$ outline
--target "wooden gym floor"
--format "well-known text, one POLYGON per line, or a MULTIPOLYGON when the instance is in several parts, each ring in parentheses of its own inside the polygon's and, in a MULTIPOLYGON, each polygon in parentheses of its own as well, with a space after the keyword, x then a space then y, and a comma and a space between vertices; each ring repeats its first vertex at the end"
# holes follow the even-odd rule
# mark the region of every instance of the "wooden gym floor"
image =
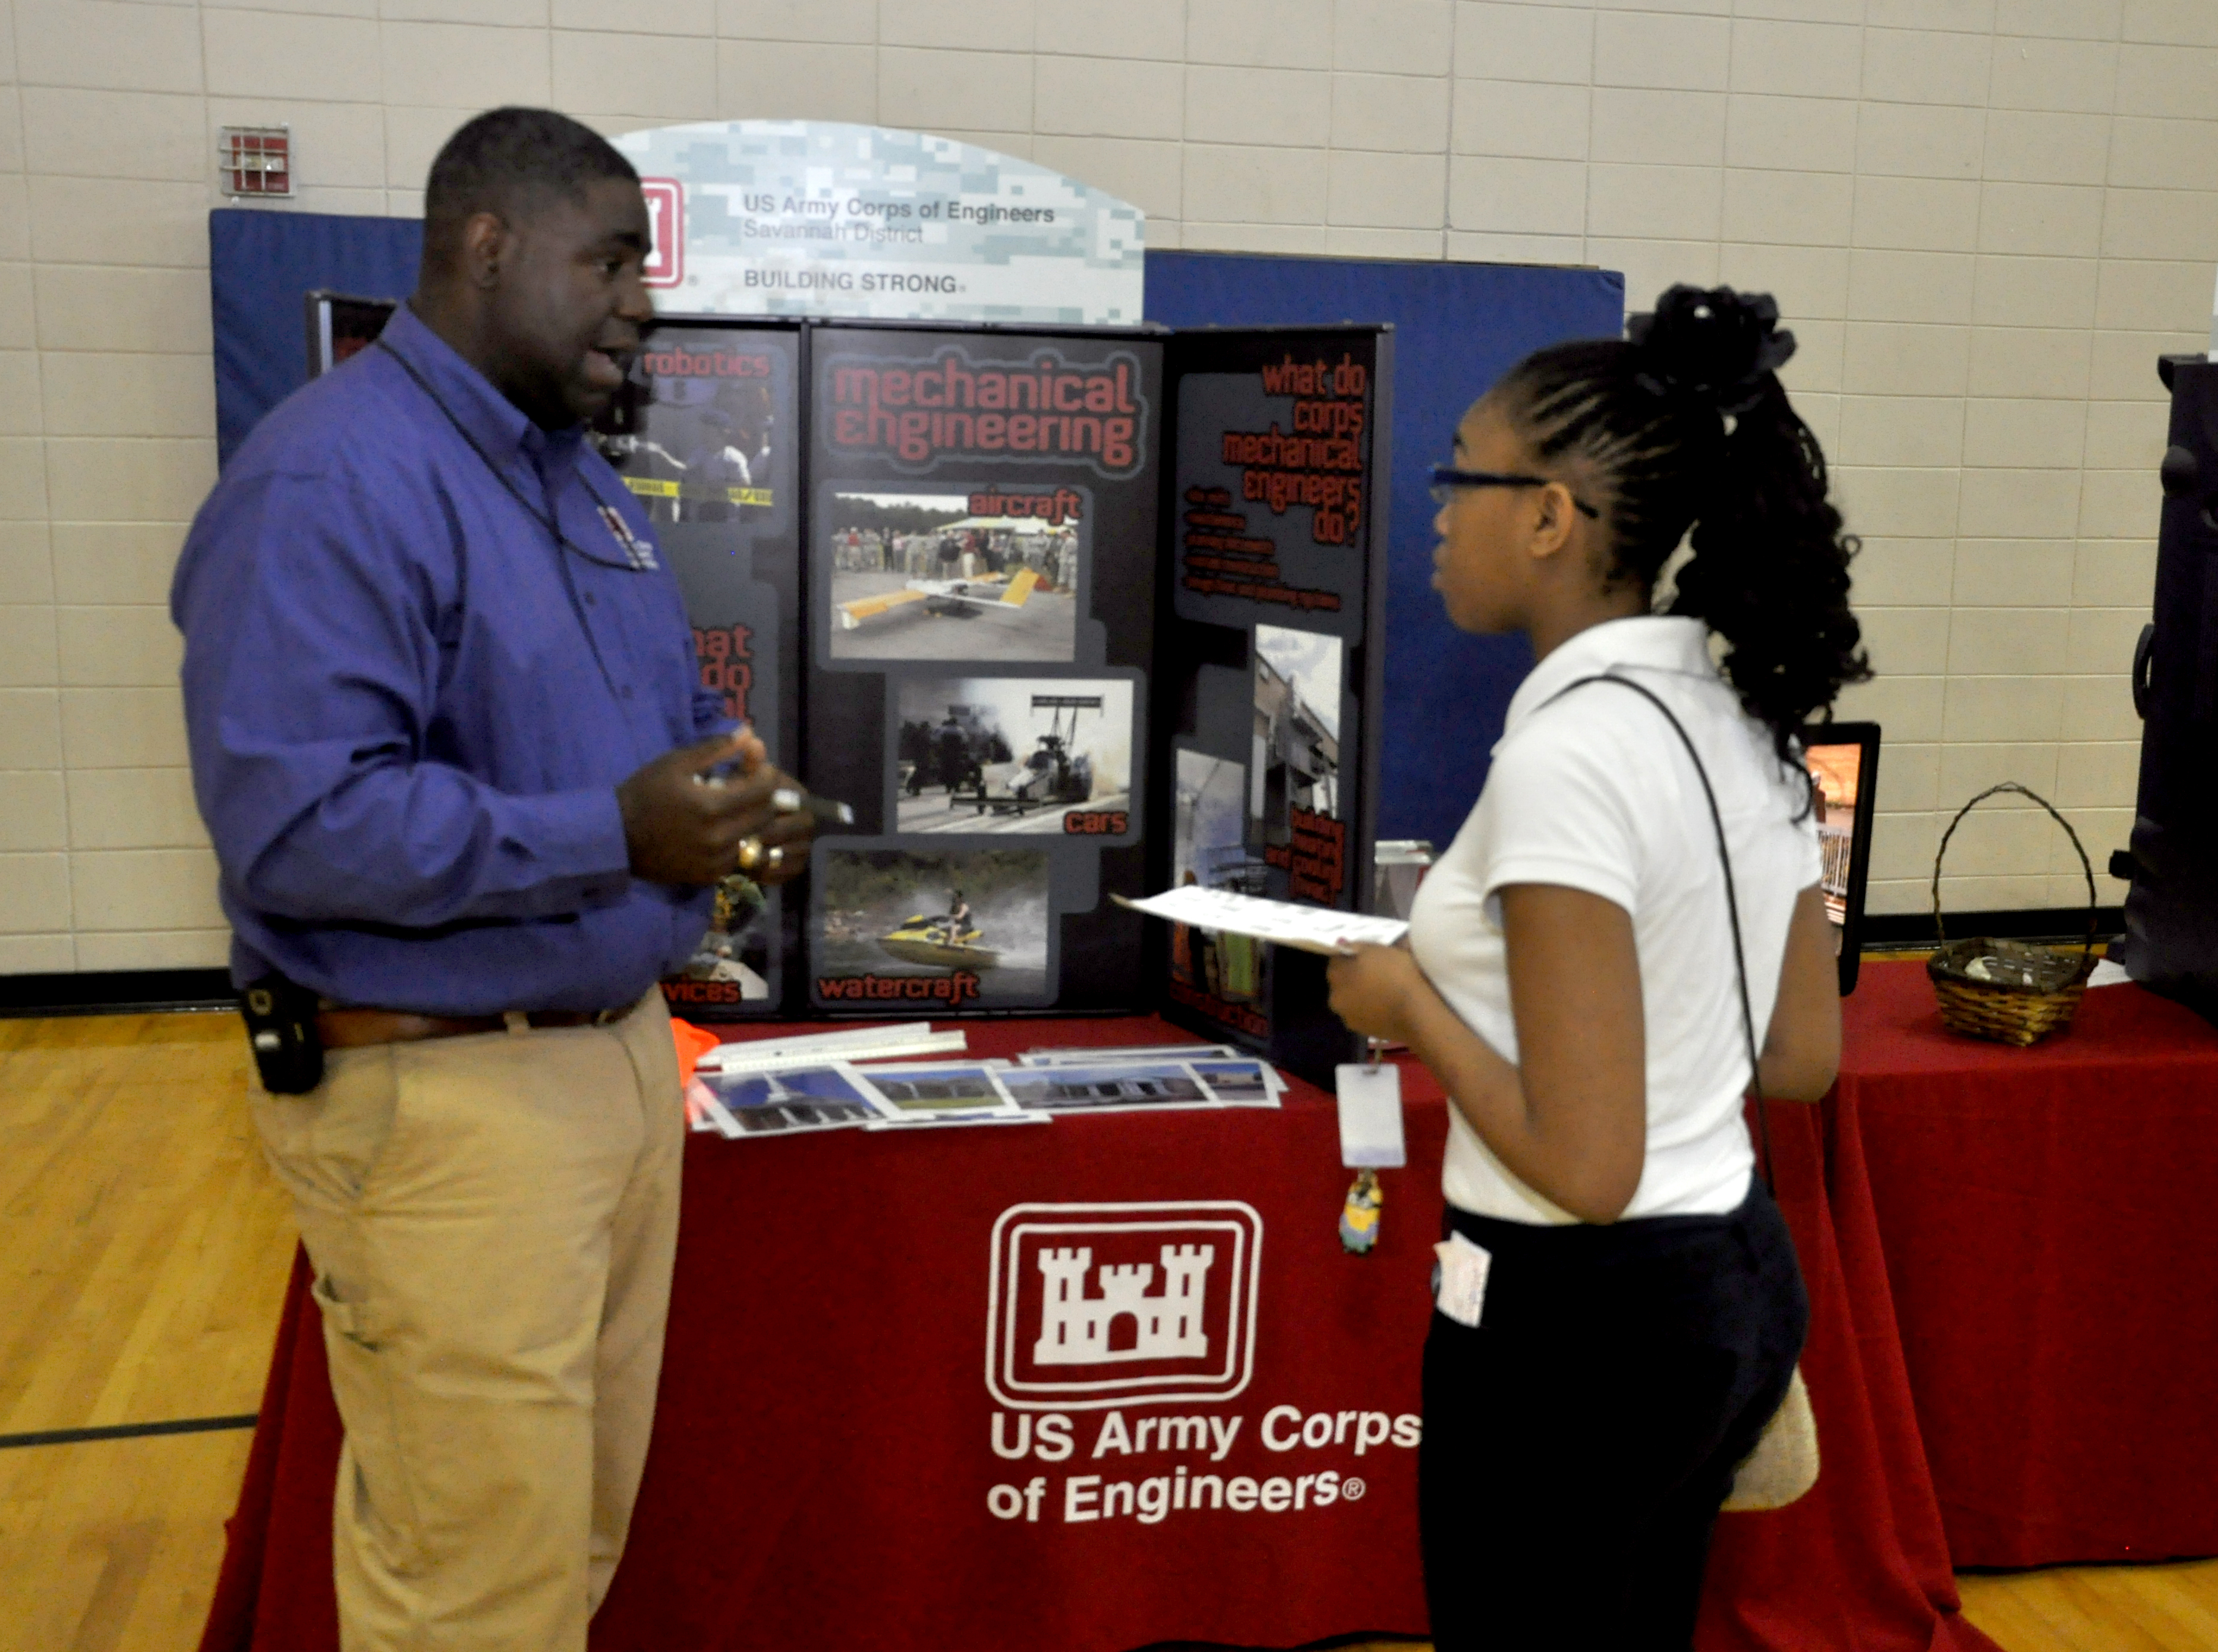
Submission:
MULTIPOLYGON (((256 1410, 294 1241, 288 1212, 256 1150, 242 1098, 246 1055, 238 1022, 228 1015, 168 1015, 0 1021, 0 1626, 9 1652, 177 1652, 197 1643, 250 1441, 246 1428, 44 1444, 19 1443, 23 1436, 148 1423, 240 1418, 256 1410)), ((1967 1615, 2010 1652, 2204 1652, 2218 1644, 2218 1561, 1962 1577, 1967 1615)))

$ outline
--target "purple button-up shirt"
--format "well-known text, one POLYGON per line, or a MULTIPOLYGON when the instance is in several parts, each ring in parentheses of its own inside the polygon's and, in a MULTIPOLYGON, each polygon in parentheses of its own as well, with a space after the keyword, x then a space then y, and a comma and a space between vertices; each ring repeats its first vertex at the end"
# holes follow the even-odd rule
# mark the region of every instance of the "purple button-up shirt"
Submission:
POLYGON ((392 352, 371 349, 291 397, 257 427, 199 512, 175 575, 171 614, 187 640, 182 678, 196 794, 221 866, 220 900, 234 929, 232 978, 242 984, 273 968, 340 1002, 453 1015, 621 1005, 685 959, 706 929, 710 895, 632 879, 614 787, 649 758, 727 726, 717 695, 700 691, 689 625, 643 511, 579 430, 543 432, 404 306, 385 330, 392 352))

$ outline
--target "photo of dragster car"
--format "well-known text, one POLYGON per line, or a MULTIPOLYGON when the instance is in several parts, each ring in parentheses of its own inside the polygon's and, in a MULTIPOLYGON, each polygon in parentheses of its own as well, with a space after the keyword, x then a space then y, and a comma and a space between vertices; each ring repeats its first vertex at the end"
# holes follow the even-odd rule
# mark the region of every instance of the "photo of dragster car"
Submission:
POLYGON ((982 613, 1011 616, 1025 607, 1041 576, 1028 566, 1012 575, 994 574, 946 579, 919 579, 910 580, 900 590, 838 604, 834 607, 841 629, 851 631, 898 608, 922 601, 926 613, 939 617, 972 618, 982 613))
POLYGON ((1092 799, 1094 788, 1094 760, 1087 752, 1072 751, 1081 710, 1101 710, 1102 696, 1033 695, 1030 700, 1032 710, 1050 709, 1050 732, 1039 736, 1034 751, 1021 761, 982 765, 976 770, 976 790, 967 795, 951 791, 951 802, 974 802, 979 814, 1018 814, 1052 806, 1084 804, 1092 799), (1063 714, 1069 713, 1067 727, 1063 714))

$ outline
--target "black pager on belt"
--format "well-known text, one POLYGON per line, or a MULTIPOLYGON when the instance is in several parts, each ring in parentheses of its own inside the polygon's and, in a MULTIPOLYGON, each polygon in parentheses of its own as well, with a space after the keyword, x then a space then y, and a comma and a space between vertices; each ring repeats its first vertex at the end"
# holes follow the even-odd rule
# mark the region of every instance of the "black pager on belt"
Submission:
POLYGON ((248 985, 242 993, 241 1013, 248 1032, 250 1046, 263 1087, 273 1094, 299 1095, 314 1090, 324 1074, 324 1052, 317 1022, 319 995, 274 972, 248 985))

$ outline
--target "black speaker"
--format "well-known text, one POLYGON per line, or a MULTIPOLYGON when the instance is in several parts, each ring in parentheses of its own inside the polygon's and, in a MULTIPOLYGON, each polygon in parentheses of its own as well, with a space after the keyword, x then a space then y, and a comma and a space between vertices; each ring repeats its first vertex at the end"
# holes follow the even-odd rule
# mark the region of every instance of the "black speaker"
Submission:
POLYGON ((2124 910, 2128 932, 2113 955, 2135 980, 2218 1022, 2218 365, 2196 354, 2162 357, 2159 373, 2172 395, 2169 445, 2159 471, 2164 494, 2153 620, 2141 632, 2132 664, 2132 694, 2143 726, 2135 820, 2128 852, 2112 857, 2111 873, 2132 880, 2124 910))

